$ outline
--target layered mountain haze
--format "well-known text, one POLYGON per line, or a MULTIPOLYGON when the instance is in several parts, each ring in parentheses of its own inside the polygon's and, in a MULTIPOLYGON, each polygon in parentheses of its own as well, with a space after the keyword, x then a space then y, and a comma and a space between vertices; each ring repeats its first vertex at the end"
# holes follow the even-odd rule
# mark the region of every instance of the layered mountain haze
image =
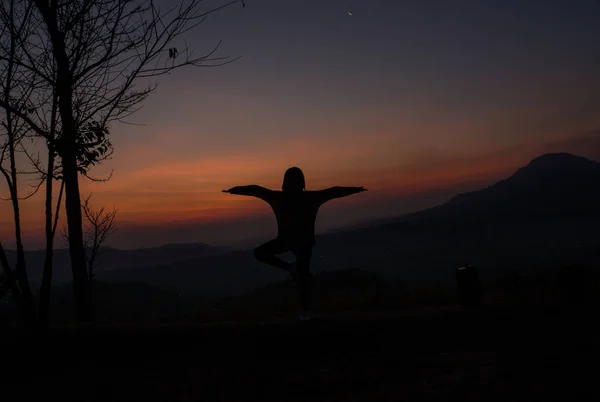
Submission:
MULTIPOLYGON (((600 204, 600 162, 564 153, 555 153, 538 157, 506 179, 481 190, 458 195, 442 205, 394 219, 380 220, 370 225, 318 236, 313 259, 313 271, 332 270, 355 267, 406 280, 452 280, 454 266, 468 262, 479 265, 483 273, 491 275, 509 269, 526 269, 538 265, 555 265, 565 261, 591 261, 600 257, 600 235, 596 229, 600 219, 598 208, 600 204)), ((251 250, 239 251, 162 266, 107 272, 106 280, 128 281, 136 278, 157 286, 166 286, 188 292, 203 292, 212 294, 235 294, 273 281, 285 279, 287 275, 255 261, 251 250)))
MULTIPOLYGON (((124 269, 133 269, 147 266, 168 264, 175 261, 200 258, 208 256, 223 254, 226 250, 201 243, 190 243, 186 244, 167 244, 157 247, 128 250, 121 250, 110 247, 103 248, 99 253, 97 271, 110 271, 124 269)), ((70 270, 69 249, 57 249, 54 253, 54 262, 53 283, 58 284, 70 281, 72 275, 70 270)), ((38 283, 41 279, 45 255, 45 250, 26 251, 27 268, 29 276, 33 283, 38 283)), ((7 256, 10 263, 14 265, 16 261, 16 254, 14 250, 7 250, 7 256)))
MULTIPOLYGON (((536 266, 555 266, 563 263, 600 261, 600 234, 597 229, 600 219, 600 162, 566 153, 551 153, 536 158, 506 179, 480 190, 457 195, 439 206, 394 218, 377 220, 317 236, 313 257, 313 272, 358 268, 405 281, 453 281, 453 270, 457 265, 468 263, 479 266, 483 275, 493 275, 516 269, 526 270, 536 266)), ((97 275, 99 280, 111 282, 138 282, 191 295, 212 299, 241 293, 289 277, 286 273, 260 263, 254 259, 252 249, 232 251, 201 244, 171 244, 155 248, 132 250, 105 249, 97 275)), ((55 285, 69 280, 67 250, 57 250, 55 285)), ((34 281, 39 278, 44 252, 28 252, 29 270, 34 281)))

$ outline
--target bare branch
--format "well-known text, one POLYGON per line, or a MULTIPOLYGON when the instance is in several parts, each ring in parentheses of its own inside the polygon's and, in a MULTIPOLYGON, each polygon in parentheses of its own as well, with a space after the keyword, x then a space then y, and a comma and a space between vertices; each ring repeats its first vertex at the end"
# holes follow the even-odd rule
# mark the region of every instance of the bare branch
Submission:
POLYGON ((56 232, 59 216, 60 207, 63 193, 64 191, 64 181, 61 181, 61 186, 59 192, 55 214, 54 218, 54 222, 52 230, 52 237, 54 237, 56 232))
POLYGON ((87 173, 84 174, 84 176, 93 182, 105 182, 109 181, 112 177, 114 172, 114 168, 109 174, 107 177, 103 178, 99 178, 91 176, 87 173))
POLYGON ((103 206, 96 210, 91 206, 90 201, 92 194, 88 195, 83 202, 82 209, 86 219, 85 232, 86 255, 88 266, 88 272, 90 280, 94 278, 99 259, 101 255, 102 247, 108 238, 116 231, 115 221, 117 210, 113 207, 112 211, 105 211, 105 207, 103 206))

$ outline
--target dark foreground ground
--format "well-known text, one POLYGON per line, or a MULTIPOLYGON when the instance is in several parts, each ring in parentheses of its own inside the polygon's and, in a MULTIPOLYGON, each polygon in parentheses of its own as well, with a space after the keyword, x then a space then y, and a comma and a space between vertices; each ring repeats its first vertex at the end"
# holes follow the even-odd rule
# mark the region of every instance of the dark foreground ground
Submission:
POLYGON ((168 401, 392 401, 538 401, 547 400, 600 401, 598 385, 599 342, 597 326, 598 312, 579 308, 527 310, 495 307, 472 313, 453 308, 418 314, 339 314, 318 318, 306 324, 291 320, 266 322, 195 325, 172 324, 158 328, 131 327, 54 330, 34 338, 4 333, 2 360, 2 399, 15 400, 141 401, 151 400, 168 401))

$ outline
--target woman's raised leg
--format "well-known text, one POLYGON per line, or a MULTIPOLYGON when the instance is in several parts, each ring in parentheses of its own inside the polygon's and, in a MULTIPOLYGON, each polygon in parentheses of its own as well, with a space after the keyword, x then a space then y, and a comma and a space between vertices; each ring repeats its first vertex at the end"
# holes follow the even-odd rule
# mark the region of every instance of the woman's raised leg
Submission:
POLYGON ((289 271, 290 265, 289 263, 277 257, 276 258, 276 254, 281 254, 290 250, 278 239, 274 239, 258 247, 254 251, 254 257, 258 260, 262 262, 270 265, 284 270, 289 271))

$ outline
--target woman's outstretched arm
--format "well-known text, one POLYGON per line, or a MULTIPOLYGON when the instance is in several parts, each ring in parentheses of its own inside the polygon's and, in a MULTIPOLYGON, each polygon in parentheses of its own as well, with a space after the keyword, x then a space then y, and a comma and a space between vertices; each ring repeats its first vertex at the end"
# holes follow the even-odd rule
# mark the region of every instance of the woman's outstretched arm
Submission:
POLYGON ((258 185, 250 185, 246 186, 237 186, 227 190, 222 190, 222 192, 238 195, 252 196, 266 200, 273 191, 258 185))
POLYGON ((327 202, 332 199, 339 198, 362 192, 368 190, 363 187, 346 187, 336 186, 327 189, 321 190, 316 192, 321 203, 327 202))

